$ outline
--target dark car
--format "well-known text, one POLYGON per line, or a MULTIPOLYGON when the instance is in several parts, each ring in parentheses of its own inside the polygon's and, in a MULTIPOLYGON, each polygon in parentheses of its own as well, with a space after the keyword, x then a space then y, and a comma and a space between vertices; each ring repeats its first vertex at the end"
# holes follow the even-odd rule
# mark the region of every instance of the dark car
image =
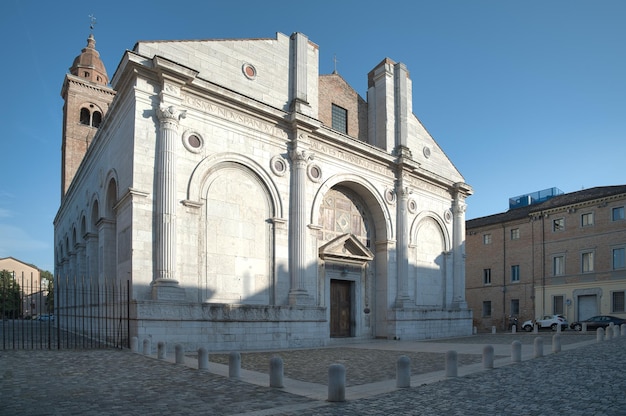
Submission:
POLYGON ((588 330, 594 330, 598 328, 606 328, 612 323, 619 326, 620 325, 626 323, 626 320, 618 317, 603 315, 595 316, 582 321, 570 323, 570 328, 571 328, 577 331, 582 331, 582 325, 586 324, 588 330))

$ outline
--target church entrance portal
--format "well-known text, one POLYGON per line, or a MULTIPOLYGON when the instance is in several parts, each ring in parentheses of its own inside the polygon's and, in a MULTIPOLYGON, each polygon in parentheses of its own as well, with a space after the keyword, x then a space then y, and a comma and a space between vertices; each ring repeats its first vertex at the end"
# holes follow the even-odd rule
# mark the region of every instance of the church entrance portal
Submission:
POLYGON ((353 282, 349 281, 332 279, 330 283, 330 333, 331 337, 348 337, 353 336, 352 326, 353 318, 353 298, 352 294, 353 290, 353 282))

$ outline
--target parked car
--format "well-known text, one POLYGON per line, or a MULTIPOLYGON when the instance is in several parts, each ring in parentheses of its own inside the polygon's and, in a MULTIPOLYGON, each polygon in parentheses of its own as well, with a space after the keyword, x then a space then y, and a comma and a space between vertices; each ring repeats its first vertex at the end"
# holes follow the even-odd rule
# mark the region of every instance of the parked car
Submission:
POLYGON ((522 325, 523 329, 528 332, 532 331, 535 323, 537 324, 539 329, 545 329, 549 328, 555 332, 560 324, 561 329, 568 329, 568 323, 565 317, 561 315, 544 315, 543 319, 529 320, 525 321, 522 325))
POLYGON ((612 323, 615 325, 620 325, 626 323, 626 320, 621 318, 606 315, 602 315, 598 316, 595 316, 579 322, 572 322, 569 327, 577 331, 581 331, 584 323, 587 325, 587 330, 595 330, 598 328, 606 328, 612 323))
POLYGON ((55 319, 54 315, 52 314, 43 314, 38 316, 37 320, 42 321, 54 321, 55 319))

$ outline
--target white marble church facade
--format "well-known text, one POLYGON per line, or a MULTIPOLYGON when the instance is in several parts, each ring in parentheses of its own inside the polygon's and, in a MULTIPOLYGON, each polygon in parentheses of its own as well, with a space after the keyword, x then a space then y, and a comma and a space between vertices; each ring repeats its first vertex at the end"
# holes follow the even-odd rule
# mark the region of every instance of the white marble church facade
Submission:
MULTIPOLYGON (((56 276, 81 276, 93 282, 131 282, 131 336, 182 344, 189 350, 203 346, 216 350, 326 346, 336 338, 428 339, 472 334, 472 316, 465 301, 464 250, 465 200, 472 189, 412 112, 412 83, 405 65, 385 59, 369 73, 367 99, 363 99, 337 74, 319 76, 317 46, 301 33, 264 39, 139 42, 123 56, 111 82, 110 104, 101 104, 103 116, 74 175, 70 174, 55 222, 56 276)), ((64 112, 78 111, 89 101, 87 96, 73 109, 67 98, 64 112)), ((82 90, 94 89, 89 80, 82 79, 82 90)), ((73 150, 64 147, 64 164, 73 150)), ((66 83, 79 80, 68 73, 66 83)))

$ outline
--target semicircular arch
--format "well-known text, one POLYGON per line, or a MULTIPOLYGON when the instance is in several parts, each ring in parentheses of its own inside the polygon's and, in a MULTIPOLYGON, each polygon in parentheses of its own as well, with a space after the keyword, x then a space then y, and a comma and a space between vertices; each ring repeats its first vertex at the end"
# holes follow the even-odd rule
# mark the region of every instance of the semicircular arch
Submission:
POLYGON ((340 185, 350 189, 358 194, 366 204, 373 217, 376 233, 377 240, 393 238, 393 230, 390 212, 383 198, 374 185, 365 179, 357 175, 351 174, 338 174, 332 176, 326 180, 318 190, 313 201, 313 208, 311 212, 311 224, 319 224, 319 208, 325 195, 335 186, 340 185))
POLYGON ((419 228, 427 221, 434 221, 437 225, 441 233, 443 240, 444 246, 444 251, 449 251, 451 248, 451 238, 448 231, 442 218, 434 212, 430 211, 425 211, 419 213, 414 219, 411 224, 409 236, 409 245, 416 245, 417 243, 416 239, 418 234, 419 228))
POLYGON ((270 198, 274 217, 279 218, 283 218, 283 208, 279 192, 274 182, 267 172, 255 161, 243 155, 235 153, 223 153, 210 156, 202 160, 195 168, 188 182, 187 197, 188 200, 199 204, 206 192, 209 178, 214 172, 224 167, 231 165, 239 165, 252 171, 261 182, 267 191, 270 198))

